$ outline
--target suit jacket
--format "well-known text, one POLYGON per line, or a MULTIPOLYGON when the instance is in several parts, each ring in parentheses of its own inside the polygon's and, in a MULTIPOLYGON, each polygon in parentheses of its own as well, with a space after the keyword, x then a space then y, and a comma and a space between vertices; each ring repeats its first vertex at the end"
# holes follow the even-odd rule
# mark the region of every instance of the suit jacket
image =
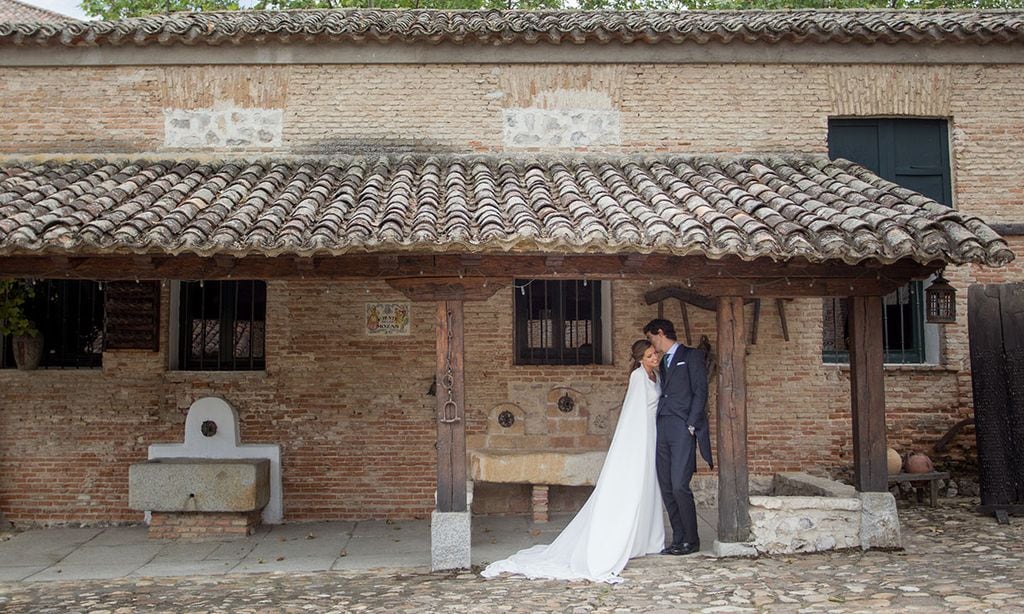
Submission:
POLYGON ((680 344, 668 365, 664 367, 661 385, 662 394, 658 406, 658 416, 674 416, 684 421, 687 426, 693 426, 701 455, 712 468, 713 466, 709 428, 705 409, 707 401, 708 391, 707 375, 704 352, 700 349, 687 347, 680 344))

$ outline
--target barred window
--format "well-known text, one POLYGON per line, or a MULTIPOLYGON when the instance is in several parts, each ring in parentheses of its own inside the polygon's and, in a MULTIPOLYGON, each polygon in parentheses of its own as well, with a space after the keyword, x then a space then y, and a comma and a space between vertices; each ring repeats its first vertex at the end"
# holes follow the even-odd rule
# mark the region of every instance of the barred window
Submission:
POLYGON ((522 365, 573 365, 602 364, 602 303, 601 282, 584 280, 516 280, 514 287, 515 329, 515 363, 522 365))
MULTIPOLYGON (((92 368, 101 367, 104 335, 104 311, 103 290, 99 282, 83 280, 41 280, 33 284, 33 296, 25 306, 25 312, 43 337, 43 353, 40 366, 52 368, 92 368)), ((0 339, 0 368, 15 368, 10 336, 0 339)))
MULTIPOLYGON (((899 118, 841 118, 829 120, 829 154, 831 158, 845 158, 862 165, 884 178, 921 193, 941 203, 950 204, 952 195, 947 122, 939 119, 899 118)), ((925 327, 922 282, 913 282, 884 297, 883 305, 885 361, 893 363, 921 363, 926 359, 925 327)), ((848 362, 848 324, 845 298, 829 298, 823 302, 823 361, 828 362, 848 362)))
POLYGON ((265 364, 266 283, 262 281, 205 281, 201 282, 182 282, 180 290, 179 368, 186 370, 263 370, 265 364))
MULTIPOLYGON (((883 339, 885 351, 885 363, 924 363, 924 334, 922 282, 912 282, 883 298, 883 339)), ((833 363, 844 363, 849 361, 849 328, 847 298, 829 298, 823 302, 823 361, 833 363)))

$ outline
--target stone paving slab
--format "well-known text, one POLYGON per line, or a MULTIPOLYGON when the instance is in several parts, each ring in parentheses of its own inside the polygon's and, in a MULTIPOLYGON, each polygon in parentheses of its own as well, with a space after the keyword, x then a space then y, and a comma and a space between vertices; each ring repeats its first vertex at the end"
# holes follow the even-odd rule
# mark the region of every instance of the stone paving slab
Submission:
POLYGON ((152 560, 167 544, 154 540, 148 543, 117 545, 93 546, 91 542, 75 550, 62 559, 59 564, 66 567, 77 566, 102 565, 131 565, 140 566, 152 560))
POLYGON ((238 563, 234 561, 205 561, 155 560, 134 570, 129 576, 136 577, 160 577, 206 575, 223 575, 233 571, 237 567, 238 563))
MULTIPOLYGON (((429 553, 338 557, 329 572, 234 570, 223 575, 203 570, 181 577, 143 577, 45 582, 0 580, 0 611, 6 612, 215 612, 470 612, 826 612, 1021 612, 1024 601, 1024 519, 1014 517, 1008 527, 974 511, 978 500, 941 500, 939 507, 911 506, 900 510, 905 550, 891 552, 858 550, 749 559, 717 559, 701 554, 686 557, 650 556, 632 560, 623 573, 625 582, 615 586, 531 580, 513 577, 484 580, 475 572, 429 573, 429 553)), ((302 563, 287 561, 293 570, 302 563)), ((521 530, 508 533, 522 539, 521 530)), ((185 574, 192 562, 179 568, 185 574)))
POLYGON ((102 528, 75 529, 71 528, 56 528, 23 532, 15 534, 11 539, 0 541, 0 567, 9 566, 48 566, 56 563, 81 546, 87 543, 102 532, 102 528))
POLYGON ((69 581, 100 579, 118 579, 129 575, 142 566, 142 562, 132 563, 107 564, 101 563, 77 564, 59 564, 45 569, 27 578, 28 581, 69 581))
POLYGON ((0 568, 0 582, 21 581, 46 569, 48 566, 4 566, 0 568))

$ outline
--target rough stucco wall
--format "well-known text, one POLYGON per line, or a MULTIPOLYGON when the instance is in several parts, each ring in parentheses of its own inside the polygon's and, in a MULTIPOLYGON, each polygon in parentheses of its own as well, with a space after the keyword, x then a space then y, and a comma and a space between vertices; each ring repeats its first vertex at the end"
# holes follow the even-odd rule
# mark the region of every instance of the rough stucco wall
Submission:
MULTIPOLYGON (((629 65, 601 66, 459 65, 391 66, 0 68, 0 154, 93 153, 227 156, 283 153, 541 151, 538 145, 521 149, 508 140, 508 117, 564 118, 580 110, 618 116, 618 143, 606 132, 597 147, 573 146, 574 152, 658 152, 825 151, 829 116, 922 116, 950 118, 956 207, 996 222, 1019 222, 1024 214, 1023 164, 1018 152, 1024 125, 1019 99, 1024 77, 1017 67, 991 66, 629 65), (281 110, 281 141, 267 147, 169 148, 164 130, 167 110, 281 110)), ((425 395, 434 371, 432 307, 415 306, 412 337, 382 340, 359 336, 363 302, 400 298, 384 284, 270 283, 266 374, 167 374, 165 353, 111 352, 98 371, 0 372, 0 507, 10 520, 79 521, 138 519, 127 507, 127 464, 144 458, 148 443, 180 440, 185 410, 198 395, 223 394, 241 413, 243 442, 282 443, 287 519, 411 517, 429 512, 434 490, 433 398, 425 395)), ((532 422, 520 444, 601 448, 607 440, 626 377, 623 364, 628 347, 657 309, 642 302, 647 281, 615 281, 613 296, 615 365, 583 368, 512 367, 512 290, 505 289, 486 302, 467 304, 467 428, 470 446, 514 445, 487 420, 500 404, 515 403, 532 422), (584 396, 590 410, 610 418, 602 429, 549 423, 539 403, 564 386, 584 396)), ((758 344, 748 353, 750 472, 841 470, 851 462, 848 370, 820 363, 821 301, 802 298, 786 305, 792 341, 783 342, 774 303, 763 305, 758 344)), ((1020 260, 1004 270, 960 266, 947 272, 959 292, 960 323, 944 327, 942 366, 889 368, 885 376, 889 438, 900 450, 926 449, 956 421, 971 414, 965 290, 968 283, 1024 279, 1020 260)), ((524 488, 477 488, 478 511, 526 510, 524 488)), ((715 330, 713 313, 690 309, 695 342, 715 330)), ((968 430, 955 441, 949 458, 973 460, 973 436, 968 430)), ((582 495, 571 490, 552 492, 552 509, 572 509, 582 495)), ((678 304, 666 303, 666 316, 680 324, 678 304)), ((1024 255, 1024 238, 1013 238, 1010 246, 1024 255)))

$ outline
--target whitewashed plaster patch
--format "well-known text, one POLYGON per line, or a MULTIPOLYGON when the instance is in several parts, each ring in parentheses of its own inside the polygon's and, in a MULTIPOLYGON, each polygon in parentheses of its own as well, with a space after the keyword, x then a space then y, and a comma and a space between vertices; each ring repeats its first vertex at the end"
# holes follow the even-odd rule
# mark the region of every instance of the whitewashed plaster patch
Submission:
POLYGON ((200 109, 164 109, 165 137, 164 146, 170 148, 208 149, 241 148, 267 148, 278 147, 282 144, 283 114, 282 109, 264 109, 227 106, 223 107, 200 109))
POLYGON ((504 110, 504 145, 510 148, 536 147, 569 148, 621 144, 620 120, 618 111, 582 109, 552 109, 514 108, 504 110))
POLYGON ((621 144, 620 112, 615 109, 607 93, 590 90, 559 89, 538 92, 531 101, 530 106, 503 109, 503 134, 505 146, 511 148, 574 148, 621 144))

